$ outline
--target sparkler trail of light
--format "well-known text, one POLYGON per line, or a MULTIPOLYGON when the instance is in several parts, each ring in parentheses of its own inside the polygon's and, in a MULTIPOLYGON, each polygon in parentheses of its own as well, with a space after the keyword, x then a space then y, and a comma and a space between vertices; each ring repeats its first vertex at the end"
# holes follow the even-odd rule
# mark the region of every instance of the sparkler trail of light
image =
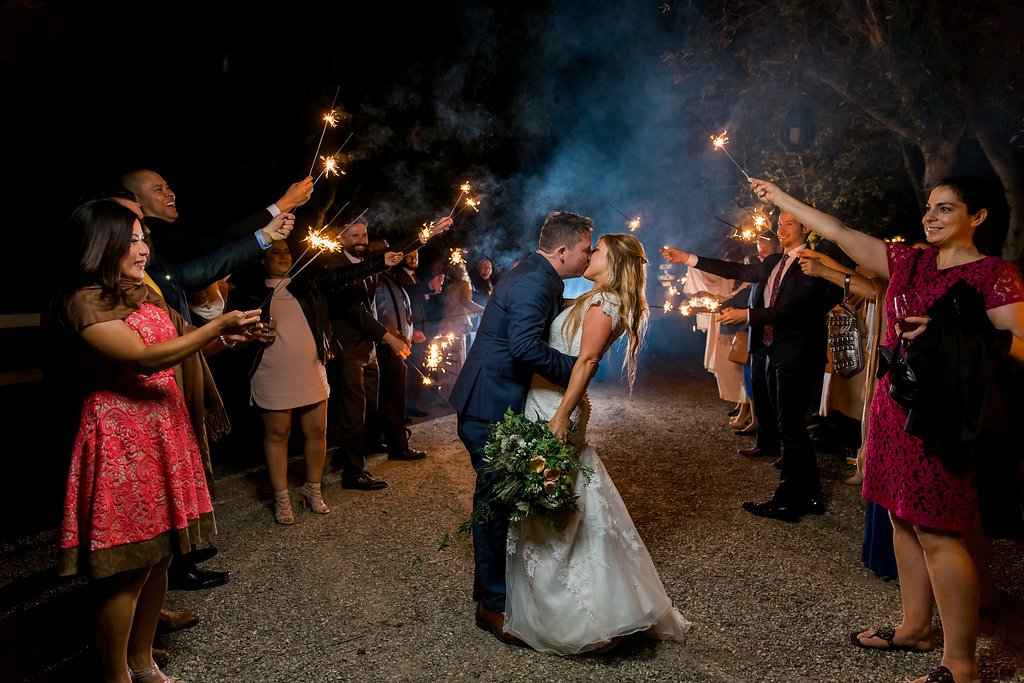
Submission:
POLYGON ((347 144, 354 135, 351 131, 340 147, 331 155, 337 157, 343 150, 347 144))
POLYGON ((745 177, 749 182, 751 178, 732 156, 726 148, 726 146, 729 142, 727 131, 723 130, 723 132, 719 135, 712 134, 711 137, 714 149, 723 151, 726 155, 745 177))
POLYGON ((336 92, 328 112, 323 118, 324 124, 320 138, 315 152, 313 156, 313 161, 308 175, 312 175, 319 153, 328 125, 332 127, 336 126, 337 120, 337 114, 334 108, 340 91, 340 85, 336 88, 336 92))

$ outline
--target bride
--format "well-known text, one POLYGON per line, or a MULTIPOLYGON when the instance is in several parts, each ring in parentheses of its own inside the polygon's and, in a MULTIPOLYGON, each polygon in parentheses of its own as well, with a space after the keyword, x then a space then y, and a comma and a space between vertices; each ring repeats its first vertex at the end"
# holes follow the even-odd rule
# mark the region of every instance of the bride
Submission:
POLYGON ((601 358, 614 340, 625 332, 628 342, 625 362, 631 389, 635 375, 636 358, 646 326, 648 308, 643 294, 647 269, 642 245, 630 234, 608 234, 601 237, 583 276, 595 285, 552 322, 549 343, 552 348, 578 357, 566 391, 535 374, 526 402, 526 417, 548 420, 553 434, 562 441, 570 439, 579 452, 581 464, 594 470, 591 480, 579 475, 576 484, 578 510, 567 518, 564 530, 555 530, 548 521, 531 517, 509 527, 506 571, 507 595, 504 629, 537 650, 565 655, 612 649, 623 635, 640 632, 657 639, 681 640, 690 625, 672 605, 650 557, 607 471, 585 437, 591 407, 585 392, 601 358), (570 436, 570 422, 577 426, 570 436))

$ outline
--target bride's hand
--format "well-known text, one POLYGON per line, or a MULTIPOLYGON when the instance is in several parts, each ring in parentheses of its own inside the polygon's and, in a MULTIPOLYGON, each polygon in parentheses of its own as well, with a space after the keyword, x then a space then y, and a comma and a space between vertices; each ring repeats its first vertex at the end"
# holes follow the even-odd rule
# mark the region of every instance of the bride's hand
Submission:
POLYGON ((548 426, 555 438, 561 443, 566 443, 570 428, 570 422, 568 418, 555 416, 548 422, 548 426))

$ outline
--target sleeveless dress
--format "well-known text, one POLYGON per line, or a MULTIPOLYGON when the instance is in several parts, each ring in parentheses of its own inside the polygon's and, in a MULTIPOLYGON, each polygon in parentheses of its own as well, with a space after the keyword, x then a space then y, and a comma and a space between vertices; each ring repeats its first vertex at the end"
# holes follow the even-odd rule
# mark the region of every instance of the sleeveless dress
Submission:
MULTIPOLYGON (((570 418, 578 428, 572 442, 580 451, 580 463, 595 470, 590 481, 579 475, 576 484, 578 510, 572 513, 561 532, 542 519, 530 518, 510 524, 507 541, 505 630, 540 651, 570 656, 602 647, 615 637, 640 632, 657 639, 681 641, 691 626, 672 605, 652 560, 612 480, 592 446, 586 443, 586 428, 590 413, 589 399, 585 397, 570 418)), ((564 390, 535 374, 524 407, 528 418, 550 420, 560 404, 564 390)), ((554 349, 574 356, 579 354, 582 328, 571 341, 563 338, 562 325, 569 308, 551 324, 549 344, 554 349)), ((612 319, 616 336, 622 333, 615 296, 597 292, 589 305, 599 305, 612 319)))
MULTIPOLYGON (((862 492, 864 498, 882 506, 899 518, 913 524, 950 532, 966 532, 970 527, 977 508, 977 495, 971 473, 961 474, 950 471, 939 459, 925 455, 922 440, 903 431, 908 413, 888 395, 889 379, 885 377, 878 381, 872 398, 862 492)), ((963 280, 983 295, 987 309, 1024 301, 1024 283, 1014 264, 994 256, 943 269, 937 269, 937 249, 918 250, 905 245, 889 244, 888 251, 890 281, 886 295, 886 314, 889 321, 897 320, 893 307, 894 299, 899 293, 917 291, 926 310, 958 281, 963 280)), ((883 344, 894 347, 897 336, 893 325, 888 325, 883 344)))
MULTIPOLYGON (((150 566, 169 554, 187 552, 203 535, 216 533, 210 498, 199 451, 173 368, 146 375, 106 361, 104 357, 92 351, 90 389, 84 400, 68 476, 60 543, 62 576, 80 572, 99 579, 122 571, 150 566)), ((148 300, 123 319, 148 347, 178 336, 167 313, 148 300)))

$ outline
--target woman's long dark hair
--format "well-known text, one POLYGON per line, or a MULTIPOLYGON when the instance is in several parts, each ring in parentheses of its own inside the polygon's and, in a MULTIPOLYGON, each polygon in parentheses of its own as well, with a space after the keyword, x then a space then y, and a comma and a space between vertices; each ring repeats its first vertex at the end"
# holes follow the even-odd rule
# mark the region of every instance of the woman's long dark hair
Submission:
POLYGON ((113 304, 123 296, 121 264, 131 249, 131 241, 134 224, 138 219, 134 212, 113 200, 100 199, 83 203, 71 214, 64 242, 66 248, 59 273, 60 283, 58 291, 51 304, 51 318, 59 327, 66 327, 69 301, 77 290, 90 285, 99 285, 102 297, 113 304))

